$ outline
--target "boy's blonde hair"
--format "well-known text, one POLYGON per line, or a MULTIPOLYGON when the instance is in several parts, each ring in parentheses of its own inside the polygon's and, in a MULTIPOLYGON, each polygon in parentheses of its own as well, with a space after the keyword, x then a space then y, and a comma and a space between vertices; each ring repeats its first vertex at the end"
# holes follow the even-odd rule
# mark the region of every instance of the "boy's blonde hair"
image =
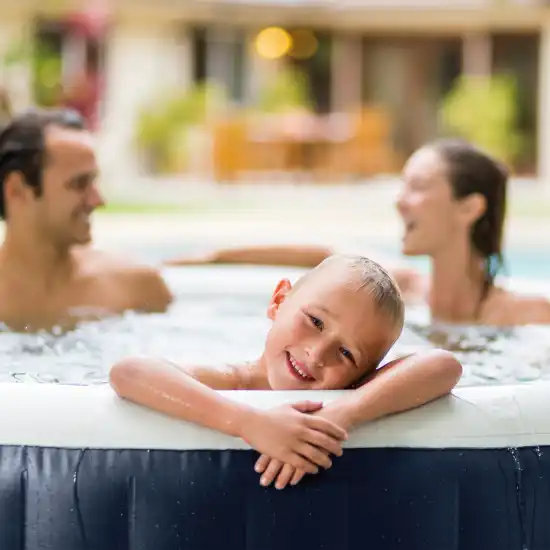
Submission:
POLYGON ((350 285, 355 285, 358 291, 366 291, 373 299, 378 308, 387 315, 390 321, 400 333, 404 324, 405 308, 402 296, 396 281, 380 264, 366 257, 358 255, 333 255, 327 258, 298 281, 296 288, 302 284, 308 279, 323 270, 329 267, 343 266, 350 269, 350 285))

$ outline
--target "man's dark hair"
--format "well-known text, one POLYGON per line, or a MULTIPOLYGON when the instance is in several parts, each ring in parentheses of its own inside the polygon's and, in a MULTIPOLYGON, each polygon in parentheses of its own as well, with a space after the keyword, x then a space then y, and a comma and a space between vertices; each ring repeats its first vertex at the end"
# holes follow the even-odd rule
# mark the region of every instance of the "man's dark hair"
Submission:
POLYGON ((37 197, 42 194, 42 173, 46 161, 45 140, 45 130, 50 126, 57 126, 70 129, 81 130, 85 129, 84 119, 76 111, 68 110, 44 110, 32 109, 17 115, 0 131, 0 219, 5 219, 7 215, 4 189, 5 181, 11 172, 20 172, 26 184, 32 187, 37 197))

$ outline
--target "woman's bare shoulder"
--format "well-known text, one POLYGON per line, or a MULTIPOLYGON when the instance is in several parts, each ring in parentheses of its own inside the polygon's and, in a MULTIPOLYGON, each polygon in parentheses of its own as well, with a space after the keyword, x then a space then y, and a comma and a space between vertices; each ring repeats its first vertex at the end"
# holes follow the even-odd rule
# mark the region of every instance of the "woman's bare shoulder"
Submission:
POLYGON ((536 324, 550 324, 550 299, 543 296, 527 295, 502 289, 498 289, 488 303, 482 316, 482 321, 487 324, 502 326, 506 326, 536 324))
POLYGON ((393 267, 389 266, 388 270, 395 280, 406 302, 421 302, 425 301, 428 293, 429 285, 429 279, 414 269, 412 268, 400 266, 401 267, 393 267))

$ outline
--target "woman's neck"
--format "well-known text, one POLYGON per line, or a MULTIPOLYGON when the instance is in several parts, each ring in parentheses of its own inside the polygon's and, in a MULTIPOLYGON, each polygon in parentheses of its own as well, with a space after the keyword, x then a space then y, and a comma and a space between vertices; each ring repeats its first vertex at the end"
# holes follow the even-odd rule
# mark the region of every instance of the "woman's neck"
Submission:
POLYGON ((428 301, 430 307, 432 319, 439 321, 457 323, 477 322, 481 303, 484 297, 485 273, 485 268, 483 259, 472 251, 469 246, 458 247, 452 246, 432 257, 432 270, 428 301))

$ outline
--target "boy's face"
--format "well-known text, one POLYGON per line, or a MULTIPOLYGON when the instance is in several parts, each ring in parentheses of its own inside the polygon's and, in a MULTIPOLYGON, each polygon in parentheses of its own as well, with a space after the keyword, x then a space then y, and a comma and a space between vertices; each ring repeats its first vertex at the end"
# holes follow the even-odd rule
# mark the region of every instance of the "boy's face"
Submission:
POLYGON ((268 335, 263 357, 270 385, 273 390, 328 389, 345 389, 362 379, 367 373, 373 370, 401 333, 384 314, 379 311, 367 289, 359 289, 353 280, 354 275, 343 266, 332 266, 312 274, 300 285, 291 291, 290 281, 283 280, 277 286, 268 309, 268 316, 274 321, 268 335))

